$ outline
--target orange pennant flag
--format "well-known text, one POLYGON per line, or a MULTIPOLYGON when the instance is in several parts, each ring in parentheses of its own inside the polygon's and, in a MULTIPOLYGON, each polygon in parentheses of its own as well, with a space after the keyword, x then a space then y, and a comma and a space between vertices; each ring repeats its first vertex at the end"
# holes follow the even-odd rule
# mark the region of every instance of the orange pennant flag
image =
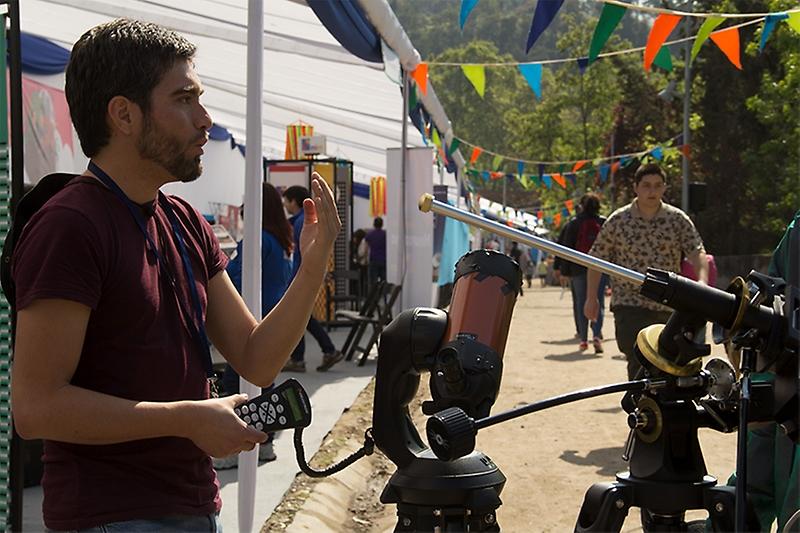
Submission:
POLYGON ((475 163, 482 152, 482 148, 478 147, 474 147, 471 154, 469 162, 470 164, 474 164, 475 163))
POLYGON ((611 164, 611 173, 612 175, 616 173, 620 166, 620 162, 618 161, 611 164))
POLYGON ((656 19, 649 35, 648 40, 644 54, 644 69, 649 72, 652 64, 663 44, 680 21, 682 17, 678 15, 664 14, 660 14, 656 19))
POLYGON ((505 174, 502 172, 496 171, 490 173, 490 177, 492 180, 496 180, 502 178, 505 174))
POLYGON ((569 199, 564 202, 564 203, 567 209, 570 213, 573 212, 574 204, 572 199, 569 199))
POLYGON ((684 156, 688 159, 692 158, 691 157, 691 148, 689 144, 685 144, 681 145, 680 150, 684 156))
POLYGON ((560 213, 556 213, 553 217, 554 224, 556 228, 560 226, 561 220, 561 213, 559 212, 560 213))
POLYGON ((428 64, 421 62, 411 73, 411 77, 415 80, 421 91, 426 96, 427 92, 428 64))
POLYGON ((542 220, 544 216, 544 215, 543 211, 539 210, 536 215, 539 220, 542 220))
POLYGON ((553 180, 554 181, 559 184, 562 188, 566 189, 566 181, 563 175, 559 173, 554 173, 551 175, 553 180))
POLYGON ((579 170, 588 163, 588 160, 580 160, 582 161, 577 161, 573 167, 572 171, 573 173, 578 171, 579 170))
POLYGON ((710 38, 716 44, 729 60, 733 64, 740 70, 742 70, 740 55, 740 41, 738 28, 732 27, 718 32, 711 33, 710 38))

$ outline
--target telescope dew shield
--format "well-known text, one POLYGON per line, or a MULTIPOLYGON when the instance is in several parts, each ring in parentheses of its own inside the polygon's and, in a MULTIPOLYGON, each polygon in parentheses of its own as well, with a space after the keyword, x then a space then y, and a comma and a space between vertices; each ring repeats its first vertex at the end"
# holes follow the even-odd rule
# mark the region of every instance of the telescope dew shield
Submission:
POLYGON ((497 395, 502 374, 502 361, 515 300, 521 288, 522 276, 518 263, 504 254, 489 250, 476 250, 466 254, 456 263, 454 288, 449 313, 449 320, 442 347, 439 351, 431 375, 431 388, 433 403, 424 406, 424 413, 431 414, 450 407, 460 407, 473 418, 487 417, 497 395))

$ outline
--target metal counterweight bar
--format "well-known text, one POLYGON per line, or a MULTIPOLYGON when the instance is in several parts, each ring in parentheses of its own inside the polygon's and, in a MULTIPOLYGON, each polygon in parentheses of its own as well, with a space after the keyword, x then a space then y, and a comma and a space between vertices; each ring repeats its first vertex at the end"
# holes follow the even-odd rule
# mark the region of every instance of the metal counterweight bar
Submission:
POLYGON ((472 226, 480 228, 551 253, 559 257, 583 266, 635 284, 640 287, 646 278, 644 274, 628 269, 536 236, 504 225, 436 200, 429 194, 423 194, 419 201, 419 209, 424 212, 431 212, 458 220, 472 226))

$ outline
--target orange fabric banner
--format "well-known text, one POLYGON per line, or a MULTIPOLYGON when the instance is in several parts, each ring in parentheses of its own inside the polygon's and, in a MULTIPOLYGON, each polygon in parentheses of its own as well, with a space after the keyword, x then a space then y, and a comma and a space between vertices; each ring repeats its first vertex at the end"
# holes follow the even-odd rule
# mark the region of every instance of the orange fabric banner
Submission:
POLYGON ((371 177, 370 184, 370 217, 386 216, 386 178, 382 176, 371 177))
POLYGON ((682 17, 678 15, 666 14, 660 14, 656 19, 649 35, 644 54, 644 67, 646 71, 650 71, 651 66, 658 52, 671 33, 680 21, 682 17))
POLYGON ((474 147, 471 154, 469 162, 470 164, 474 164, 477 160, 483 150, 479 147, 474 147))
POLYGON ((733 65, 742 70, 740 54, 740 41, 738 28, 733 27, 710 34, 710 38, 720 49, 726 56, 733 65))
POLYGON ((301 122, 297 122, 286 126, 286 140, 285 159, 299 159, 300 157, 299 153, 300 137, 313 135, 314 127, 309 124, 301 122))
POLYGON ((681 153, 688 159, 692 158, 691 157, 691 146, 688 144, 682 144, 680 148, 681 153))
POLYGON ((612 175, 615 174, 620 167, 620 162, 618 161, 611 164, 611 173, 612 175))
POLYGON ((542 220, 544 216, 544 215, 543 211, 539 210, 540 211, 537 211, 536 215, 539 220, 542 220))
POLYGON ((574 209, 574 203, 572 199, 569 199, 564 202, 564 203, 567 209, 570 213, 572 213, 574 209))
POLYGON ((421 91, 423 95, 427 95, 427 89, 428 67, 427 63, 421 62, 411 73, 411 77, 415 80, 421 91))
POLYGON ((588 160, 582 160, 577 162, 576 162, 574 166, 573 167, 572 172, 576 172, 579 170, 588 163, 588 160))
POLYGON ((566 187, 566 181, 563 175, 559 173, 553 173, 551 178, 563 188, 565 189, 566 187))
POLYGON ((559 212, 560 213, 556 213, 553 217, 554 224, 557 229, 560 226, 561 222, 561 213, 559 212))

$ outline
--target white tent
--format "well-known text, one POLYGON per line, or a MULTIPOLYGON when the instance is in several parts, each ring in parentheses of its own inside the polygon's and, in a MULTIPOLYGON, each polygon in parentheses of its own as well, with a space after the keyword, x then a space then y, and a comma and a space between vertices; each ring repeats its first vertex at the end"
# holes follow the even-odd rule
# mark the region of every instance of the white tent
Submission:
MULTIPOLYGON (((382 64, 368 63, 352 55, 339 45, 305 4, 287 0, 265 1, 264 103, 262 143, 265 157, 281 159, 284 155, 286 125, 301 120, 313 125, 315 133, 327 136, 327 155, 354 161, 354 181, 365 183, 373 176, 386 174, 386 148, 399 146, 401 137, 402 97, 398 86, 384 73, 382 64)), ((20 5, 22 31, 44 37, 68 49, 88 27, 122 16, 155 22, 179 31, 198 46, 196 65, 206 92, 203 99, 215 123, 229 129, 237 143, 245 144, 246 44, 247 4, 245 0, 198 0, 180 3, 167 0, 27 0, 20 5)), ((239 204, 244 192, 244 159, 238 151, 218 142, 218 146, 209 146, 204 160, 205 174, 196 184, 169 186, 169 190, 189 199, 203 212, 212 212, 208 202, 239 204)), ((63 82, 63 76, 49 76, 36 80, 56 87, 63 82)), ((410 146, 422 146, 422 139, 411 127, 410 146)))

